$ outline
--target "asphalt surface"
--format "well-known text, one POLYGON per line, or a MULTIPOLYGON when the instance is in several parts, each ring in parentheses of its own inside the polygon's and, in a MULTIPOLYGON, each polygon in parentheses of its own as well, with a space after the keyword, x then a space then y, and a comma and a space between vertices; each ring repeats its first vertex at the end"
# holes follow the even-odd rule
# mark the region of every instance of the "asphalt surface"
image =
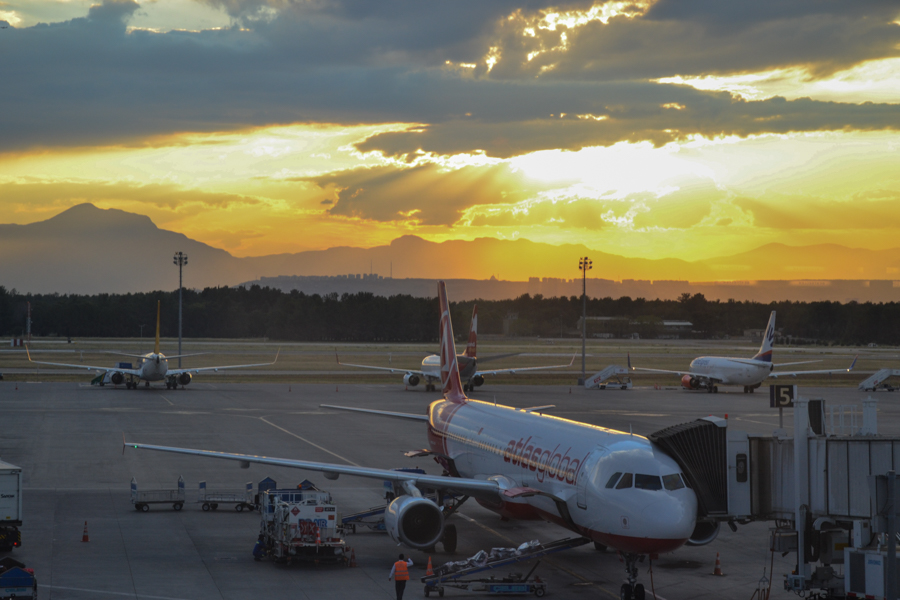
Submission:
MULTIPOLYGON (((441 469, 427 459, 407 459, 401 452, 425 447, 425 430, 420 423, 321 409, 323 403, 421 413, 437 395, 396 385, 196 384, 171 392, 160 386, 130 390, 71 383, 17 383, 0 381, 0 458, 25 469, 23 545, 12 555, 36 570, 42 599, 131 598, 159 600, 342 598, 394 598, 388 572, 400 549, 385 535, 366 530, 346 537, 355 552, 359 568, 300 565, 282 566, 252 560, 251 552, 259 530, 259 516, 224 508, 205 513, 193 502, 199 480, 207 480, 209 488, 231 489, 272 476, 283 487, 293 487, 305 477, 331 492, 345 515, 381 503, 381 482, 344 477, 332 482, 316 473, 254 465, 244 471, 232 462, 122 448, 123 433, 129 441, 386 468, 416 465, 438 475, 441 469), (180 474, 186 481, 189 502, 179 513, 166 506, 153 506, 149 513, 136 512, 130 502, 129 483, 133 476, 141 489, 174 488, 180 474), (86 521, 91 541, 81 542, 86 521)), ((559 416, 646 435, 662 428, 708 415, 729 416, 729 426, 756 434, 770 434, 778 425, 778 411, 769 408, 765 388, 752 395, 736 392, 712 394, 650 389, 591 391, 565 386, 485 386, 472 395, 478 399, 521 407, 555 404, 559 416)), ((771 579, 767 523, 753 523, 732 532, 724 526, 717 540, 704 547, 685 547, 654 562, 641 565, 640 582, 665 600, 750 598, 764 572, 771 579), (717 552, 725 577, 712 576, 717 552)), ((560 598, 617 598, 625 570, 615 554, 584 546, 544 559, 536 572, 548 585, 548 596, 560 598)), ((535 538, 545 543, 572 535, 550 523, 506 521, 471 502, 453 518, 459 531, 459 548, 453 557, 439 550, 431 556, 435 566, 496 547, 510 547, 535 538)), ((900 414, 894 393, 879 393, 879 433, 900 436, 900 414)), ((825 398, 828 406, 858 404, 864 396, 854 388, 801 388, 802 396, 825 398)), ((421 577, 428 557, 423 552, 407 551, 415 562, 406 598, 422 597, 421 577)), ((774 556, 773 598, 795 597, 782 589, 783 575, 792 569, 791 557, 774 556)), ((448 588, 445 597, 472 598, 483 594, 448 588)), ((790 411, 785 411, 785 428, 792 427, 790 411)), ((527 571, 530 565, 521 565, 505 571, 527 571)))

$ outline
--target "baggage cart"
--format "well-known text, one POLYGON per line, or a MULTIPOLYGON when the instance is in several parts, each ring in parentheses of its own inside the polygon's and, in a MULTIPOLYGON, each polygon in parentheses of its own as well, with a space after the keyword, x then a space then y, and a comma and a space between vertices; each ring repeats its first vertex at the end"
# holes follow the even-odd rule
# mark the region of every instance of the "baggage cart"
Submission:
POLYGON ((150 504, 171 504, 174 510, 178 511, 182 509, 185 501, 185 485, 183 477, 179 476, 176 489, 146 490, 138 490, 135 477, 131 481, 131 501, 137 511, 148 512, 150 508, 150 504))
POLYGON ((37 599, 37 579, 31 569, 26 568, 24 564, 11 558, 0 559, 0 600, 23 599, 37 599))
POLYGON ((246 483, 244 490, 209 490, 205 481, 199 482, 199 490, 198 497, 196 502, 200 504, 203 511, 217 510, 219 504, 233 504, 236 511, 241 512, 245 510, 252 511, 258 509, 254 501, 253 486, 252 482, 246 483))

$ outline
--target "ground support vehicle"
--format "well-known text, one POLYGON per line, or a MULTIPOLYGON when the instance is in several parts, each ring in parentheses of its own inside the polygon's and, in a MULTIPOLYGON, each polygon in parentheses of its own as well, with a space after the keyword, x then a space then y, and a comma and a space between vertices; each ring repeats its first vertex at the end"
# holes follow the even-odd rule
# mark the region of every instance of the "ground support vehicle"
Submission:
POLYGON ((314 484, 306 480, 294 489, 272 489, 262 493, 260 541, 264 549, 264 555, 278 564, 285 564, 296 560, 316 563, 349 564, 349 549, 342 538, 343 526, 339 511, 330 494, 317 488, 314 484))
POLYGON ((174 510, 178 511, 182 509, 185 501, 185 485, 183 477, 179 476, 176 489, 146 490, 139 491, 137 487, 136 479, 132 477, 131 484, 131 501, 137 511, 147 512, 150 508, 149 504, 171 504, 174 510))
POLYGON ((502 578, 492 577, 482 578, 473 578, 472 576, 487 571, 527 561, 536 560, 553 553, 590 543, 589 538, 566 538, 543 546, 537 540, 523 544, 516 548, 493 548, 490 553, 482 551, 467 560, 447 563, 437 568, 432 576, 425 576, 421 580, 425 585, 424 592, 426 597, 434 593, 443 598, 445 588, 449 587, 473 591, 482 591, 492 595, 518 595, 534 593, 538 598, 546 594, 546 583, 532 576, 540 562, 525 575, 514 573, 502 578))
POLYGON ((22 517, 21 468, 11 464, 0 461, 0 552, 7 552, 21 545, 21 534, 18 527, 22 525, 22 517))
POLYGON ((0 561, 0 600, 23 599, 37 599, 37 579, 31 569, 26 568, 24 564, 11 558, 7 557, 0 561))
POLYGON ((257 509, 258 507, 254 500, 253 485, 251 482, 246 483, 245 490, 208 490, 205 480, 199 483, 199 490, 198 497, 196 502, 200 504, 203 511, 217 510, 219 504, 233 504, 236 511, 241 512, 245 510, 252 511, 257 509))
POLYGON ((356 533, 358 527, 366 527, 372 530, 380 532, 386 532, 384 521, 384 515, 386 511, 386 504, 349 515, 342 518, 342 525, 352 533, 356 533))

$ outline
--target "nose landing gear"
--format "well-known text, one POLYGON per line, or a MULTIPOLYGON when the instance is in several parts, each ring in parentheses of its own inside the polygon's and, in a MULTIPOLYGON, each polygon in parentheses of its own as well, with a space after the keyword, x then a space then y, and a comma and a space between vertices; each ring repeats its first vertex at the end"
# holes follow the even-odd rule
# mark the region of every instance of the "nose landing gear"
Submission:
POLYGON ((645 589, 643 585, 636 583, 638 573, 637 562, 643 561, 644 556, 635 554, 626 554, 622 556, 625 560, 625 566, 628 582, 623 584, 620 589, 620 596, 621 600, 645 600, 645 589))

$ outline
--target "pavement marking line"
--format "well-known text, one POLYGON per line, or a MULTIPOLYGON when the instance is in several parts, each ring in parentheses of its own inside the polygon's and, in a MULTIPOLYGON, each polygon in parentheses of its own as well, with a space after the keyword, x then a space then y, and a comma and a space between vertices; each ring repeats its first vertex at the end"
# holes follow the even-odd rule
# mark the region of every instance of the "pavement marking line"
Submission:
POLYGON ((186 599, 142 594, 133 593, 115 592, 100 590, 61 586, 41 584, 40 588, 47 588, 70 591, 86 592, 90 593, 129 597, 130 598, 144 598, 152 600, 190 600, 186 599))
POLYGON ((169 399, 164 396, 160 395, 160 397, 170 404, 170 406, 175 406, 169 399))
POLYGON ((323 447, 309 440, 271 422, 265 417, 259 417, 260 420, 273 427, 304 442, 354 466, 361 467, 363 466, 323 447))
MULTIPOLYGON (((490 527, 460 512, 456 512, 460 517, 481 528, 491 533, 513 545, 517 545, 515 541, 490 527)), ((544 557, 542 561, 553 566, 558 569, 585 583, 593 583, 593 582, 567 568, 560 565, 554 560, 544 557)), ((613 598, 618 599, 620 596, 611 592, 599 585, 596 587, 613 598)))

